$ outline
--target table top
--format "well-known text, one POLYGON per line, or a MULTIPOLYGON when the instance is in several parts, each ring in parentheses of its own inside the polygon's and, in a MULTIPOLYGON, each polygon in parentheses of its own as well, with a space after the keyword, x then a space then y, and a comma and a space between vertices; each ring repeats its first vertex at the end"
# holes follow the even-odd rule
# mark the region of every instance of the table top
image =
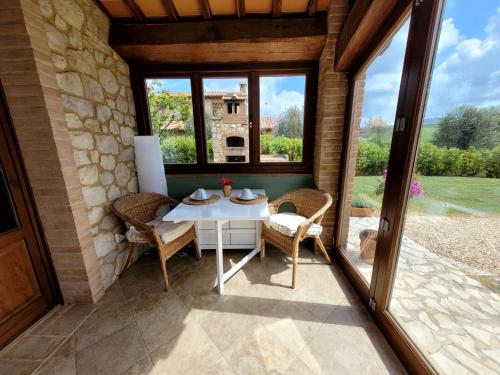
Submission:
MULTIPOLYGON (((265 220, 269 219, 270 215, 267 203, 261 203, 253 205, 245 205, 232 203, 229 198, 223 196, 222 190, 207 190, 208 195, 216 194, 222 197, 217 203, 206 205, 188 205, 181 203, 167 214, 163 217, 163 221, 204 221, 227 220, 235 221, 250 220, 265 220)), ((251 189, 254 193, 266 195, 264 189, 251 189)), ((236 195, 240 194, 242 190, 238 189, 234 189, 231 195, 236 195)))

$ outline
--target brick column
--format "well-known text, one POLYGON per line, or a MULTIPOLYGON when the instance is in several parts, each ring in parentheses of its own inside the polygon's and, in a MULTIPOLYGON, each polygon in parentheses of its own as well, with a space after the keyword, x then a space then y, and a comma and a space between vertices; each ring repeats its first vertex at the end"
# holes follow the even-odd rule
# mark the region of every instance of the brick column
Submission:
POLYGON ((350 214, 353 192, 354 180, 356 173, 356 165, 359 145, 361 117, 364 101, 365 83, 366 75, 364 74, 356 80, 353 102, 354 106, 352 116, 352 129, 349 141, 350 147, 348 158, 345 192, 345 196, 343 201, 344 207, 344 214, 340 225, 341 231, 340 245, 344 248, 346 248, 349 225, 350 214))
POLYGON ((0 2, 0 77, 5 93, 30 183, 62 291, 66 303, 79 302, 95 302, 103 295, 104 291, 85 204, 83 198, 79 177, 75 162, 53 64, 50 58, 46 27, 41 15, 39 2, 35 0, 11 0, 0 2))
POLYGON ((334 201, 332 208, 327 211, 323 220, 324 230, 322 236, 323 242, 327 248, 332 248, 337 194, 341 163, 341 151, 346 103, 348 79, 347 73, 335 72, 334 65, 335 48, 338 35, 348 14, 349 9, 348 0, 331 1, 328 13, 328 35, 326 44, 321 56, 319 66, 319 77, 314 164, 314 182, 316 187, 332 194, 334 201))

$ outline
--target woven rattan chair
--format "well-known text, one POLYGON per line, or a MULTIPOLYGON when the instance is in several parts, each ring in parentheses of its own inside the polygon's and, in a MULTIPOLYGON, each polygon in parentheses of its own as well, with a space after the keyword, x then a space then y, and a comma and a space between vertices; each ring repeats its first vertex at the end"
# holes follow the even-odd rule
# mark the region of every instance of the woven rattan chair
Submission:
MULTIPOLYGON (((157 217, 157 212, 158 208, 166 205, 173 207, 180 203, 169 197, 154 193, 134 193, 125 196, 116 200, 112 206, 113 211, 119 218, 123 220, 127 228, 134 227, 142 236, 144 240, 157 246, 163 274, 165 290, 168 290, 168 277, 166 267, 166 261, 184 246, 193 241, 195 245, 197 258, 201 259, 201 253, 196 236, 194 224, 185 222, 184 223, 174 224, 170 222, 162 222, 161 217, 157 217)), ((136 246, 134 244, 130 250, 126 265, 127 267, 131 259, 136 246)))
POLYGON ((292 288, 296 287, 296 269, 300 243, 306 238, 314 238, 327 262, 332 263, 321 240, 320 235, 322 230, 321 223, 323 216, 326 211, 332 204, 332 198, 330 194, 319 190, 306 188, 301 188, 287 193, 269 203, 269 208, 271 216, 270 225, 263 225, 262 231, 261 248, 261 258, 265 257, 265 247, 266 241, 277 247, 287 254, 292 257, 293 266, 292 273, 292 288), (284 233, 273 226, 273 216, 278 214, 279 207, 286 202, 290 202, 295 206, 297 214, 305 218, 298 218, 302 222, 291 232, 284 233))

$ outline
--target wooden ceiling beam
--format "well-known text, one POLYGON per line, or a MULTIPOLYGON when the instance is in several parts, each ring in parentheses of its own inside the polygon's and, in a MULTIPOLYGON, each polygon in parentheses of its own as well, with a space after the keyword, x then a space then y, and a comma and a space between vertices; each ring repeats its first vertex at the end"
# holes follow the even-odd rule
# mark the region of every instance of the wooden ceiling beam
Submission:
POLYGON ((212 18, 212 16, 209 1, 207 0, 199 0, 200 7, 203 18, 207 20, 212 18))
POLYGON ((317 10, 317 0, 309 0, 308 4, 307 11, 308 16, 314 16, 317 10))
POLYGON ((166 10, 167 14, 167 18, 171 21, 177 21, 179 17, 175 6, 172 0, 162 0, 162 2, 166 10))
POLYGON ((327 35, 326 16, 317 17, 287 18, 277 18, 267 19, 253 18, 208 20, 204 22, 190 22, 155 24, 130 24, 112 23, 109 39, 111 46, 152 45, 207 43, 213 43, 235 41, 258 41, 268 39, 291 38, 323 35, 327 35))
POLYGON ((145 21, 146 18, 142 10, 136 3, 134 0, 125 0, 125 3, 133 14, 134 14, 135 19, 138 21, 145 21))
POLYGON ((280 17, 282 12, 282 0, 273 0, 272 5, 272 16, 275 17, 280 17))
POLYGON ((348 71, 355 65, 360 65, 358 61, 368 47, 375 36, 381 32, 386 20, 390 18, 394 18, 394 12, 398 12, 402 13, 407 11, 411 5, 412 0, 356 0, 349 14, 338 38, 336 49, 335 69, 338 71, 348 71))
POLYGON ((237 13, 238 18, 246 17, 245 16, 245 0, 235 0, 237 13))

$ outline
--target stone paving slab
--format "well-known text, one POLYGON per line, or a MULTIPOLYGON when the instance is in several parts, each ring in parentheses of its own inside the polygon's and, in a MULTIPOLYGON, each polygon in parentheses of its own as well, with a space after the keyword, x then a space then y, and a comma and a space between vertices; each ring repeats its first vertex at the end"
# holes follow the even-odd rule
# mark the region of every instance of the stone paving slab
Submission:
MULTIPOLYGON (((500 374, 500 296, 466 275, 445 258, 438 256, 404 235, 399 257, 390 311, 419 348, 439 372, 445 374, 500 374)), ((379 217, 351 218, 347 254, 366 280, 370 283, 372 266, 359 258, 359 232, 364 229, 377 229, 379 217)))

